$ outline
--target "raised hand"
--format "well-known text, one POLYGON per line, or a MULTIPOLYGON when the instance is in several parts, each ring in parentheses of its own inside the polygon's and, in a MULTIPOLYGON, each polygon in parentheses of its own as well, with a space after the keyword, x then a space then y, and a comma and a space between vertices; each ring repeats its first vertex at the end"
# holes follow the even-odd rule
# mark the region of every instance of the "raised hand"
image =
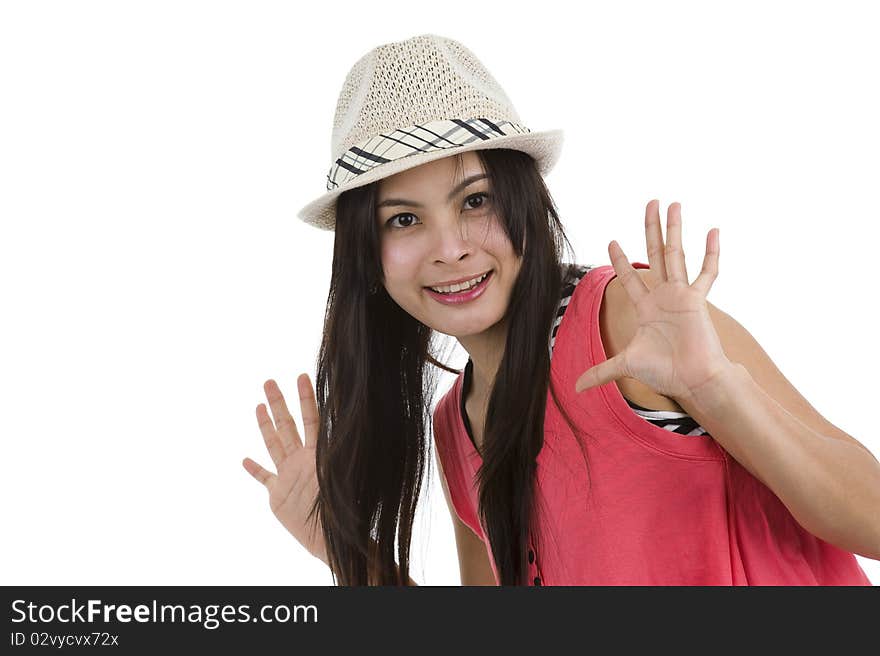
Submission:
POLYGON ((302 441, 277 383, 271 379, 264 382, 264 390, 273 414, 274 422, 270 419, 265 405, 261 403, 256 408, 257 421, 268 451, 276 467, 277 474, 273 474, 248 457, 241 462, 244 468, 269 491, 269 506, 282 525, 313 555, 326 563, 327 555, 319 517, 312 522, 307 522, 307 515, 319 491, 316 473, 316 447, 319 423, 319 415, 313 387, 307 374, 301 374, 297 379, 297 383, 304 426, 305 442, 302 441))
POLYGON ((659 213, 659 201, 651 200, 646 207, 645 226, 650 271, 654 281, 653 287, 649 289, 615 240, 609 244, 609 252, 615 272, 637 309, 638 325, 635 335, 625 349, 613 357, 585 371, 576 382, 577 392, 625 377, 637 379, 660 394, 679 400, 687 400, 697 388, 731 365, 724 353, 717 333, 709 315, 706 297, 718 274, 719 244, 719 230, 709 230, 702 270, 693 284, 689 284, 681 238, 681 208, 679 203, 672 203, 667 210, 667 241, 664 246, 659 213))

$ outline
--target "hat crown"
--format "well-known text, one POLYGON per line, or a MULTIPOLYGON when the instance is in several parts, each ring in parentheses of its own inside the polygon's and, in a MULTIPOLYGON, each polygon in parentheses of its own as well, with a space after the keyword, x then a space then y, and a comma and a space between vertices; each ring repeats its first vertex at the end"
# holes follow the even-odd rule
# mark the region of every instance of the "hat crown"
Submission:
POLYGON ((473 53, 458 41, 432 34, 424 34, 415 37, 378 46, 359 59, 349 71, 338 97, 331 139, 331 161, 335 160, 353 146, 377 135, 403 127, 443 119, 466 117, 483 117, 500 121, 521 122, 512 102, 495 79, 473 53))

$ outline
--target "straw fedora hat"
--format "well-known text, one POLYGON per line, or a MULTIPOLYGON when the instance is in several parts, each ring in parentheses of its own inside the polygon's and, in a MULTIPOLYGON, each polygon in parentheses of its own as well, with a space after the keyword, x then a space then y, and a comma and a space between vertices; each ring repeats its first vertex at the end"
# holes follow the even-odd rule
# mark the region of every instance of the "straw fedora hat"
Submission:
POLYGON ((341 193, 431 161, 462 152, 482 149, 507 148, 526 152, 534 158, 541 174, 546 175, 558 160, 563 140, 563 130, 532 132, 524 125, 509 98, 494 78, 473 53, 457 41, 432 34, 423 34, 406 40, 379 45, 359 59, 349 71, 338 98, 331 138, 331 165, 327 175, 326 192, 299 210, 298 217, 306 223, 325 230, 334 230, 336 200, 341 193))

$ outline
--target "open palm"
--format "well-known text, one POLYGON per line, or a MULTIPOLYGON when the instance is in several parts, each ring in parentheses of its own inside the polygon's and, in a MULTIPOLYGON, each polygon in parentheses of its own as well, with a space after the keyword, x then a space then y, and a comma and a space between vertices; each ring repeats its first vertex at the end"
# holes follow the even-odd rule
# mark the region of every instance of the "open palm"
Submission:
POLYGON ((624 377, 636 379, 663 395, 676 399, 686 399, 702 384, 730 365, 708 311, 706 297, 718 273, 719 242, 717 228, 709 232, 702 271, 693 284, 689 285, 681 239, 681 215, 679 203, 670 204, 667 215, 667 241, 664 246, 657 201, 651 200, 646 209, 645 228, 650 270, 654 283, 650 290, 632 266, 616 241, 610 242, 609 253, 616 273, 636 308, 638 324, 635 334, 625 349, 613 357, 590 368, 579 377, 575 387, 578 392, 624 377))
POLYGON ((313 388, 307 374, 301 374, 297 381, 304 427, 305 442, 301 439, 280 389, 274 380, 267 380, 263 385, 275 421, 270 420, 265 404, 259 404, 256 409, 258 424, 268 451, 278 473, 273 474, 248 457, 242 461, 244 468, 269 491, 270 508, 280 522, 312 555, 326 562, 327 558, 320 519, 316 516, 313 522, 308 522, 308 514, 319 490, 316 472, 316 447, 319 423, 318 409, 313 388))

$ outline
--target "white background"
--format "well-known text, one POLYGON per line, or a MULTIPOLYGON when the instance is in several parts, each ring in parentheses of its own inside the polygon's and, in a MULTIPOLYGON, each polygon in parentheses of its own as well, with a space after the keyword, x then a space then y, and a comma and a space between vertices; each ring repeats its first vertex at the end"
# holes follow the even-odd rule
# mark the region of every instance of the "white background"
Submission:
MULTIPOLYGON (((664 219, 668 203, 681 201, 688 271, 697 276, 710 228, 720 227, 720 274, 708 298, 747 327, 793 384, 829 420, 880 455, 874 380, 879 365, 873 259, 878 245, 877 183, 880 179, 877 78, 880 44, 868 2, 550 2, 412 3, 152 2, 4 2, 0 8, 0 332, 0 434, 3 444, 0 581, 6 584, 331 584, 329 569, 304 551, 270 514, 267 492, 239 464, 245 455, 271 467, 254 415, 266 378, 277 379, 299 421, 295 376, 314 372, 329 279, 333 235, 300 223, 295 212, 323 192, 337 94, 352 63, 376 45, 429 32, 460 40, 493 72, 532 131, 562 128, 567 135, 561 159, 547 179, 581 263, 607 264, 609 240, 617 239, 631 260, 645 262, 644 205, 656 196, 664 219)), ((460 582, 451 522, 435 476, 415 533, 413 578, 421 584, 456 585, 460 582)), ((858 558, 873 583, 880 583, 880 562, 858 558)))

